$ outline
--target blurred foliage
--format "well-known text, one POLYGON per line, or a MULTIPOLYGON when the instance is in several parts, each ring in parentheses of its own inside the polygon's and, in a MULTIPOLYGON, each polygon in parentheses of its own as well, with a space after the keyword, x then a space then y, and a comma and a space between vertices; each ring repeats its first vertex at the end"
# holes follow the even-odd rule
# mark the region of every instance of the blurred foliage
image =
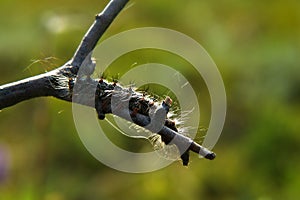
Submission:
MULTIPOLYGON (((165 27, 177 30, 191 36, 206 48, 218 66, 224 80, 227 92, 228 108, 226 123, 221 138, 214 149, 218 156, 215 161, 199 160, 196 155, 192 155, 190 167, 182 167, 180 162, 176 162, 164 169, 146 174, 128 174, 116 171, 101 164, 88 153, 78 137, 72 117, 71 104, 51 98, 41 98, 27 101, 1 111, 0 116, 0 160, 1 164, 0 171, 0 199, 49 200, 90 199, 244 199, 295 199, 300 196, 300 176, 297 172, 300 168, 300 110, 300 61, 299 57, 300 41, 300 2, 296 0, 255 1, 202 1, 198 0, 176 1, 145 0, 143 1, 131 1, 127 7, 114 22, 103 37, 106 38, 121 31, 136 27, 151 26, 165 27)), ((50 70, 66 62, 72 55, 86 30, 93 21, 93 16, 104 8, 108 1, 84 0, 45 1, 29 0, 0 0, 0 85, 50 70)), ((129 66, 135 62, 144 63, 157 58, 149 58, 149 52, 143 52, 144 60, 132 54, 127 63, 123 59, 122 64, 129 66)), ((182 71, 191 82, 197 82, 194 73, 181 67, 182 71)), ((208 125, 210 108, 204 108, 203 119, 202 125, 208 125)), ((184 65, 183 61, 163 58, 166 64, 184 65)), ((202 107, 211 105, 209 101, 205 99, 202 107)), ((121 141, 129 143, 134 141, 119 137, 121 141)), ((112 76, 118 73, 118 68, 110 72, 112 76)), ((207 92, 200 98, 209 99, 207 92)))

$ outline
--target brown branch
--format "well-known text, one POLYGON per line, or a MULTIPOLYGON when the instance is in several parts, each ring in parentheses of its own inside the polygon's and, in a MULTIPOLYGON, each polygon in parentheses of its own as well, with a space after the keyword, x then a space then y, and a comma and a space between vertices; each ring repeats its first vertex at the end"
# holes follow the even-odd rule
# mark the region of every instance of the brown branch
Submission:
MULTIPOLYGON (((103 119, 107 113, 111 113, 132 121, 137 124, 144 127, 150 124, 151 120, 147 111, 137 110, 133 107, 119 109, 118 114, 111 111, 111 96, 115 94, 115 85, 106 83, 107 82, 92 79, 88 77, 93 73, 95 65, 91 59, 91 53, 98 41, 118 14, 125 6, 128 0, 111 0, 104 10, 96 16, 95 21, 84 36, 73 58, 61 67, 50 72, 5 85, 0 86, 0 110, 16 104, 22 101, 37 97, 46 96, 52 96, 62 100, 78 103, 92 107, 96 107, 99 119, 103 119), (74 86, 77 81, 83 81, 80 86, 84 86, 85 95, 85 99, 75 98, 81 94, 75 93, 81 90, 75 90, 74 86), (79 78, 81 74, 78 74, 80 67, 88 67, 87 70, 81 70, 87 78, 83 79, 79 78), (130 113, 130 120, 124 113, 130 113), (105 88, 98 87, 105 83, 105 88), (103 104, 104 100, 109 103, 103 104)), ((184 164, 188 164, 188 152, 192 151, 208 159, 215 159, 215 154, 185 136, 178 133, 174 124, 166 120, 163 126, 158 130, 158 134, 161 135, 163 141, 167 144, 175 144, 179 149, 184 164)), ((142 97, 137 95, 131 98, 132 106, 141 103, 142 97)), ((126 92, 128 90, 119 86, 120 91, 126 92)), ((123 97, 120 95, 120 103, 123 97)), ((150 104, 145 100, 146 105, 150 104)), ((147 128, 153 131, 151 127, 147 128)))

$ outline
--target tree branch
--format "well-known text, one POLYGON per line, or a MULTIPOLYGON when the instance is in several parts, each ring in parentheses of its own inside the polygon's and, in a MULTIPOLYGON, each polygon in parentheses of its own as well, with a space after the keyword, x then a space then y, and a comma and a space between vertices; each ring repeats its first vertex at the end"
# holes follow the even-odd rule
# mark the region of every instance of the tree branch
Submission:
POLYGON ((51 89, 46 89, 50 85, 45 75, 41 76, 37 76, 19 81, 11 83, 6 85, 0 86, 0 109, 2 109, 16 104, 22 101, 36 97, 45 96, 50 96, 52 91, 51 89))
POLYGON ((94 23, 90 28, 86 34, 81 42, 81 43, 77 50, 71 63, 73 73, 77 74, 79 68, 84 60, 87 56, 94 48, 100 38, 104 33, 115 18, 124 7, 129 0, 111 0, 109 4, 105 7, 104 11, 96 15, 96 19, 94 23))
MULTIPOLYGON (((72 59, 61 67, 49 72, 36 76, 12 83, 0 86, 0 110, 18 103, 22 101, 37 97, 46 96, 52 96, 62 100, 81 104, 95 108, 98 114, 99 119, 104 119, 106 113, 112 113, 125 119, 130 120, 139 125, 148 128, 151 132, 154 129, 146 126, 152 123, 149 113, 149 108, 153 105, 150 101, 146 99, 138 93, 116 85, 115 83, 108 83, 100 79, 91 79, 89 76, 93 73, 95 65, 91 59, 91 53, 98 41, 118 14, 125 6, 128 0, 112 0, 100 14, 96 15, 96 19, 83 38, 72 59), (129 107, 120 107, 117 113, 112 111, 112 101, 111 97, 118 94, 118 99, 121 104, 125 96, 130 96, 129 107), (90 66, 89 70, 83 70, 85 77, 84 79, 78 74, 80 67, 85 67, 90 66), (79 81, 84 91, 79 88, 73 88, 79 81), (85 92, 85 98, 77 98, 81 92, 85 92)), ((192 151, 206 158, 211 160, 215 158, 215 154, 193 141, 189 138, 178 133, 175 123, 164 117, 163 125, 160 130, 156 130, 166 144, 175 144, 179 149, 184 166, 188 164, 189 158, 188 152, 192 151)))

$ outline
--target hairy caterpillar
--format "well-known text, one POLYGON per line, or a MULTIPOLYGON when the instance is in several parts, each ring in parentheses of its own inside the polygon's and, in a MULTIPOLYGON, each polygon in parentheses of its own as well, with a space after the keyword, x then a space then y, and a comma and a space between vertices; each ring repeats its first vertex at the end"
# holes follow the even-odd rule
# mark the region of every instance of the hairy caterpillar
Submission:
MULTIPOLYGON (((151 116, 151 110, 155 109, 159 106, 163 108, 166 114, 164 120, 163 125, 178 133, 180 133, 175 122, 166 116, 170 112, 170 108, 173 102, 173 100, 167 95, 163 101, 159 101, 149 95, 145 93, 138 92, 134 89, 132 87, 126 88, 117 85, 116 81, 110 83, 101 78, 98 82, 95 98, 95 106, 99 119, 101 120, 105 119, 105 113, 113 113, 113 109, 124 106, 121 101, 128 101, 128 104, 124 104, 128 106, 128 111, 130 114, 130 120, 142 127, 148 126, 151 122, 150 114, 151 116), (113 95, 117 98, 120 103, 113 105, 112 101, 113 95), (140 121, 136 120, 137 115, 145 116, 145 121, 140 121)), ((148 137, 154 148, 161 148, 163 147, 162 143, 169 146, 171 139, 163 135, 153 134, 148 137)), ((184 165, 188 165, 189 161, 189 150, 180 146, 177 146, 179 153, 181 159, 184 165)), ((174 117, 174 113, 170 115, 174 117)))

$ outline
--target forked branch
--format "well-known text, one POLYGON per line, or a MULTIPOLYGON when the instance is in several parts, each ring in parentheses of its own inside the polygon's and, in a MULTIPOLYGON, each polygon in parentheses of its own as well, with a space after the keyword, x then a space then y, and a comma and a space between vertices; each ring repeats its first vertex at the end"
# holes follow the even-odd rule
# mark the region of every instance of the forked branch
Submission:
MULTIPOLYGON (((142 96, 135 92, 118 86, 116 91, 116 84, 111 84, 106 82, 101 79, 92 79, 88 76, 93 73, 95 65, 91 59, 92 52, 100 38, 129 0, 111 0, 104 10, 96 16, 96 19, 83 38, 72 59, 59 68, 43 74, 1 86, 0 87, 0 110, 16 104, 22 101, 37 97, 46 96, 52 96, 65 101, 73 102, 96 108, 99 119, 104 119, 105 114, 112 113, 147 128, 151 131, 151 127, 147 127, 153 120, 149 114, 149 109, 153 104, 142 96), (117 99, 120 103, 124 97, 129 95, 130 107, 119 107, 117 112, 112 112, 112 97, 117 94, 117 99), (88 93, 83 100, 75 98, 80 90, 74 90, 74 86, 80 81, 80 86, 84 86, 88 93), (80 70, 84 72, 85 78, 83 78, 78 73, 81 67, 87 68, 87 70, 80 70), (126 114, 129 112, 130 120, 126 114)), ((192 151, 206 158, 211 160, 215 158, 215 154, 193 141, 189 138, 178 133, 174 122, 168 119, 164 118, 164 122, 158 133, 166 144, 175 144, 179 149, 184 165, 187 165, 189 160, 189 151, 192 151)))

